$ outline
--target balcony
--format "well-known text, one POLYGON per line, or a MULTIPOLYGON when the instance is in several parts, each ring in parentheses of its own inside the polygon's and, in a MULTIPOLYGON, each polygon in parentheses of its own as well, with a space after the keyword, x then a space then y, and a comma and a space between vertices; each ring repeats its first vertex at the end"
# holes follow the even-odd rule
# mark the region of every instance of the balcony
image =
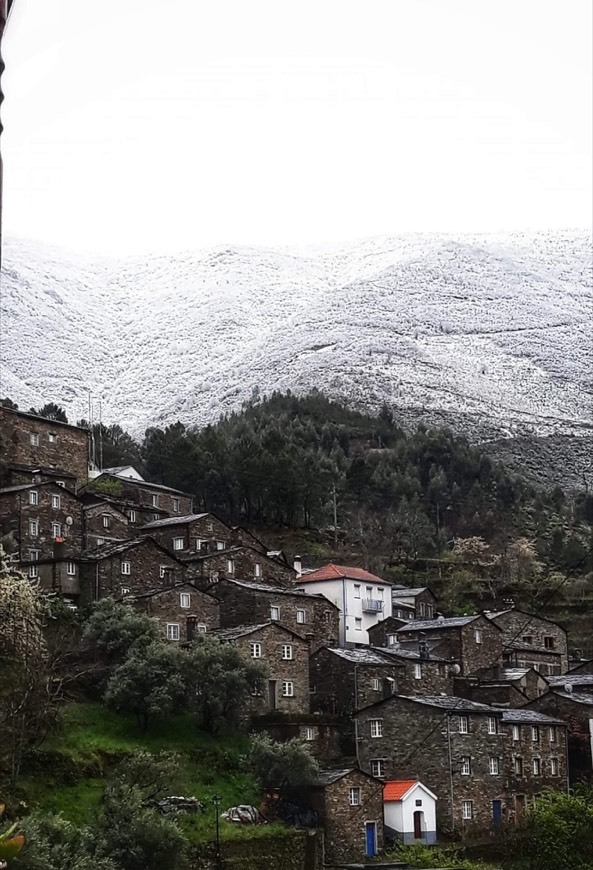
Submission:
POLYGON ((363 612, 368 613, 383 613, 383 606, 384 602, 382 600, 374 599, 362 599, 362 608, 363 612))

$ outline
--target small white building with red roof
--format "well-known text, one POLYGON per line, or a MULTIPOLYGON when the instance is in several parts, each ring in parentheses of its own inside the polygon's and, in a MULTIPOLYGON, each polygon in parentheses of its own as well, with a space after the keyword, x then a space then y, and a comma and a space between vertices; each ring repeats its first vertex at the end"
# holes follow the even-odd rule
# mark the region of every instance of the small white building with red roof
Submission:
POLYGON ((341 646, 369 645, 368 629, 384 619, 392 615, 392 606, 391 583, 361 568, 338 565, 331 563, 316 570, 302 574, 297 581, 297 588, 310 593, 322 594, 339 608, 340 617, 339 641, 341 646))
POLYGON ((419 781, 414 779, 386 781, 383 789, 384 823, 385 836, 400 840, 405 844, 423 843, 428 845, 436 843, 436 795, 419 781))

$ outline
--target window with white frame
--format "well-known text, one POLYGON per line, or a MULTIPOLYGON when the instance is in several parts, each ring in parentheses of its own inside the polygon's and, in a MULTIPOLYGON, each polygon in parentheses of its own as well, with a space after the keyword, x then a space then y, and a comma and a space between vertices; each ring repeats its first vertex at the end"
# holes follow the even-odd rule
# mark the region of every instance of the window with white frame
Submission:
POLYGON ((151 497, 151 506, 156 507, 160 506, 159 505, 159 496, 154 494, 151 497))
POLYGON ((159 568, 159 576, 160 580, 165 578, 168 571, 169 570, 167 565, 160 565, 159 568))
POLYGON ((259 579, 262 575, 261 563, 255 563, 254 566, 254 576, 259 579))
POLYGON ((513 760, 513 768, 515 776, 519 777, 523 777, 523 761, 521 757, 515 757, 513 760))
POLYGON ((52 506, 52 508, 56 509, 60 509, 61 505, 61 496, 58 494, 52 494, 51 500, 52 506))
POLYGON ((291 681, 282 681, 282 697, 294 697, 294 683, 291 681))
POLYGON ((489 759, 489 771, 490 775, 499 775, 500 771, 500 759, 496 756, 491 756, 489 759))
POLYGON ((293 654, 292 645, 288 644, 284 644, 282 647, 282 660, 293 660, 293 654))
POLYGON ((30 490, 32 491, 29 491, 29 504, 32 505, 38 505, 38 492, 34 490, 30 490))
POLYGON ((476 644, 481 644, 482 642, 482 630, 480 629, 476 629, 474 635, 475 633, 475 640, 476 644))
POLYGON ((40 550, 35 549, 31 549, 29 552, 29 557, 31 561, 37 561, 39 560, 40 550))
POLYGON ((537 776, 541 775, 541 759, 539 758, 533 758, 533 763, 532 767, 533 775, 537 776))
POLYGON ((272 605, 270 608, 270 619, 274 621, 278 621, 280 618, 280 607, 278 606, 272 605))
POLYGON ((427 604, 426 607, 426 614, 428 619, 432 619, 434 615, 434 606, 431 604, 427 604))
POLYGON ((166 627, 166 635, 168 640, 175 641, 179 641, 180 637, 180 625, 177 623, 168 623, 166 627))
POLYGON ((297 609, 296 614, 296 620, 298 624, 305 624, 306 622, 306 611, 303 609, 297 609))
POLYGON ((349 789, 349 805, 354 806, 359 806, 361 802, 361 791, 360 787, 353 787, 349 789))
POLYGON ((174 552, 175 551, 179 551, 184 549, 184 538, 182 537, 174 537, 172 543, 174 552))
POLYGON ((557 733, 556 726, 550 726, 549 729, 549 742, 552 743, 556 743, 557 741, 557 733))
POLYGON ((29 565, 28 570, 28 576, 30 579, 34 579, 38 577, 39 575, 38 569, 38 565, 34 564, 35 565, 29 565))
POLYGON ((207 627, 205 624, 201 624, 197 623, 196 630, 198 634, 203 634, 207 633, 207 627))
POLYGON ((261 658, 262 650, 261 643, 253 642, 249 644, 250 656, 253 658, 261 658))
POLYGON ((468 716, 463 715, 459 717, 459 733, 464 734, 469 734, 469 720, 468 716))
POLYGON ((358 631, 362 631, 362 618, 355 618, 354 623, 355 621, 355 630, 358 631))
POLYGON ((471 775, 471 758, 468 756, 463 756, 461 759, 461 764, 460 771, 461 775, 467 776, 471 775))
POLYGON ((235 564, 234 559, 230 558, 228 559, 227 560, 227 573, 229 574, 233 574, 235 570, 235 564))
POLYGON ((121 574, 124 575, 130 575, 131 573, 131 563, 128 561, 122 561, 121 564, 121 574))
POLYGON ((54 523, 56 522, 52 523, 52 536, 53 538, 57 538, 61 536, 62 528, 60 523, 54 523))
POLYGON ((373 678, 372 681, 372 689, 375 691, 379 691, 381 688, 381 681, 377 678, 373 678))
POLYGON ((191 604, 191 597, 189 593, 183 593, 183 591, 180 595, 180 607, 185 609, 189 609, 191 604))
POLYGON ((377 595, 379 600, 384 600, 384 588, 382 587, 377 587, 377 595))
POLYGON ((128 518, 131 523, 136 522, 137 518, 137 514, 136 510, 132 509, 131 508, 128 512, 128 518))
POLYGON ((305 727, 304 731, 303 736, 306 741, 313 741, 315 738, 315 729, 312 727, 305 727))
POLYGON ((473 819, 473 800, 464 800, 462 803, 462 816, 463 820, 469 820, 473 819))
POLYGON ((67 575, 70 576, 75 576, 76 574, 76 564, 72 562, 68 562, 67 565, 67 575))
POLYGON ((96 542, 97 546, 103 545, 105 543, 105 539, 101 537, 96 538, 96 542))
POLYGON ((418 679, 418 680, 422 678, 422 667, 420 663, 414 663, 414 679, 418 679))
POLYGON ((225 550, 226 548, 226 542, 223 540, 217 540, 216 543, 216 549, 220 551, 225 550))
POLYGON ((158 521, 159 519, 159 514, 157 513, 153 513, 152 516, 152 520, 154 521, 158 521))
POLYGON ((172 501, 172 508, 173 512, 179 512, 180 508, 180 499, 173 496, 172 501))
POLYGON ((65 487, 65 482, 62 480, 56 480, 55 482, 57 486, 64 487, 65 487))
POLYGON ((537 743, 539 743, 540 739, 540 730, 538 726, 532 726, 531 733, 532 738, 532 742, 537 743))
POLYGON ((520 739, 520 726, 518 725, 513 725, 512 728, 512 740, 515 741, 519 741, 520 739))
POLYGON ((106 529, 109 529, 111 524, 111 518, 109 514, 103 514, 102 517, 102 527, 106 529))
POLYGON ((558 774, 558 759, 556 758, 550 758, 550 775, 555 776, 559 775, 558 774))
POLYGON ((487 726, 488 730, 488 734, 498 734, 498 725, 496 717, 488 717, 487 726))
POLYGON ((56 443, 57 441, 57 435, 54 433, 48 433, 48 442, 51 443, 56 443))
POLYGON ((371 762, 371 771, 372 775, 378 778, 382 778, 385 777, 386 770, 385 761, 382 759, 372 759, 371 762))
POLYGON ((31 431, 30 436, 30 442, 31 446, 38 446, 39 444, 39 434, 31 431))
POLYGON ((383 719, 370 719, 370 736, 373 738, 378 738, 383 736, 383 719))
POLYGON ((397 635, 395 634, 390 634, 388 635, 387 636, 387 644, 388 646, 392 646, 396 645, 397 641, 397 635))
POLYGON ((29 535, 34 536, 39 536, 39 520, 29 520, 29 535))
POLYGON ((122 597, 129 595, 131 591, 130 587, 126 586, 121 586, 120 591, 122 597))
POLYGON ((354 587, 354 598, 356 599, 360 599, 361 597, 361 588, 360 584, 355 584, 354 587))
POLYGON ((366 595, 369 599, 373 597, 373 587, 371 586, 366 586, 366 595))

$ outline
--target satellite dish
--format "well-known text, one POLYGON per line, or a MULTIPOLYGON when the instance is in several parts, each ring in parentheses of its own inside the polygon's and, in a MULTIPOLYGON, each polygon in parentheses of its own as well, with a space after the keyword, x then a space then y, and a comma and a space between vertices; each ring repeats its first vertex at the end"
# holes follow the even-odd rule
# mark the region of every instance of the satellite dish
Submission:
POLYGON ((72 516, 67 516, 65 520, 66 525, 70 526, 73 524, 73 520, 72 516))
POLYGON ((571 683, 567 683, 564 685, 564 689, 566 693, 571 694, 573 690, 573 687, 571 683))
POLYGON ((461 673, 461 669, 459 664, 455 663, 452 667, 451 670, 451 674, 455 675, 459 675, 461 673))

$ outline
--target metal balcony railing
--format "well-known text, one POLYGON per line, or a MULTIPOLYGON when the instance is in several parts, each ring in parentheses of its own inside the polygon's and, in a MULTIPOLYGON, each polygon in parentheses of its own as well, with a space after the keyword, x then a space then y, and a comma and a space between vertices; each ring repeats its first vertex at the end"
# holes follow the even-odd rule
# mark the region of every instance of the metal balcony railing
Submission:
POLYGON ((363 599, 363 611, 371 613, 379 613, 383 612, 383 601, 376 599, 363 599))

